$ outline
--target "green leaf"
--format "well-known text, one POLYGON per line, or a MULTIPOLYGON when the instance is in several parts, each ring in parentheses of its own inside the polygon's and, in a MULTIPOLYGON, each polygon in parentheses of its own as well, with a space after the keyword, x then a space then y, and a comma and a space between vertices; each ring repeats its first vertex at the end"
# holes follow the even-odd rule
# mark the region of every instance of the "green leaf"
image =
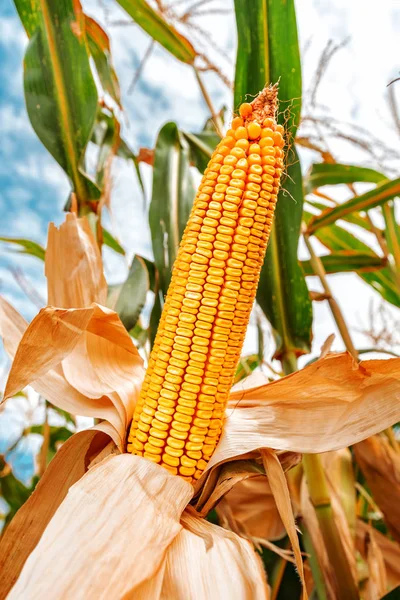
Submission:
POLYGON ((389 251, 392 254, 397 270, 400 271, 400 230, 399 225, 396 220, 395 207, 395 201, 390 201, 382 206, 382 210, 385 221, 385 237, 389 251))
POLYGON ((111 234, 109 231, 104 228, 102 230, 103 239, 103 243, 107 246, 114 250, 116 252, 122 255, 125 255, 125 251, 124 249, 119 243, 111 234))
POLYGON ((298 262, 297 253, 301 222, 303 201, 301 181, 301 169, 300 164, 297 160, 289 169, 291 179, 287 179, 284 184, 286 191, 281 191, 278 200, 275 219, 264 264, 262 270, 257 295, 257 301, 268 318, 273 328, 277 347, 275 357, 284 357, 293 351, 297 356, 309 352, 311 343, 312 307, 303 271, 298 262))
POLYGON ((121 289, 115 306, 115 310, 118 314, 125 327, 129 331, 135 326, 139 318, 145 303, 148 290, 150 289, 150 280, 145 261, 141 257, 136 255, 133 260, 130 268, 128 276, 121 289))
POLYGON ((200 172, 203 173, 217 145, 220 141, 220 137, 212 131, 205 131, 196 134, 184 132, 182 133, 188 142, 191 152, 191 160, 200 172))
POLYGON ((108 93, 118 105, 122 109, 121 102, 119 82, 111 60, 111 51, 109 37, 101 26, 93 19, 85 14, 85 24, 90 53, 94 61, 99 78, 104 91, 108 93))
POLYGON ((119 4, 143 30, 151 36, 155 41, 159 43, 179 60, 192 65, 196 56, 196 52, 191 43, 184 37, 157 12, 144 0, 116 0, 119 4))
POLYGON ((97 181, 101 183, 103 182, 104 169, 107 163, 107 159, 112 155, 116 155, 121 158, 128 160, 132 160, 142 192, 144 193, 144 187, 139 167, 139 164, 136 156, 127 143, 120 135, 120 125, 115 115, 106 108, 99 110, 94 128, 92 134, 91 141, 99 147, 99 155, 96 167, 97 181))
MULTIPOLYGON (((351 233, 336 224, 332 224, 328 226, 317 230, 314 234, 321 243, 332 252, 335 253, 342 251, 354 251, 359 252, 373 256, 374 254, 371 248, 351 233)), ((389 267, 385 267, 379 270, 368 272, 357 271, 358 275, 386 300, 396 306, 400 306, 400 296, 397 285, 393 278, 393 272, 389 267)))
MULTIPOLYGON (((284 124, 290 138, 294 137, 300 118, 302 85, 300 61, 294 0, 235 0, 235 6, 238 34, 238 46, 235 85, 235 107, 245 100, 247 94, 254 96, 268 83, 275 84, 279 79, 280 122, 284 124)), ((303 273, 297 259, 297 252, 303 205, 302 177, 299 160, 294 147, 288 158, 288 178, 282 183, 288 192, 280 192, 276 211, 276 215, 258 290, 257 300, 273 326, 277 348, 275 356, 283 358, 293 354, 298 355, 310 351, 311 337, 312 307, 303 273)))
POLYGON ((195 192, 190 171, 190 153, 187 143, 179 131, 175 123, 168 123, 161 129, 156 143, 153 176, 153 183, 152 198, 149 213, 149 219, 155 263, 159 276, 159 290, 165 295, 170 281, 172 266, 175 260, 181 237, 187 222, 194 198, 195 192))
POLYGON ((324 227, 354 212, 367 211, 390 200, 400 194, 400 178, 389 181, 385 181, 374 188, 374 189, 354 198, 335 207, 324 211, 319 215, 311 219, 308 226, 308 233, 313 233, 319 228, 324 227))
POLYGON ((31 240, 19 238, 10 238, 5 236, 1 236, 0 241, 5 242, 9 244, 14 244, 20 247, 20 253, 27 254, 36 257, 44 261, 45 257, 45 249, 39 244, 31 240))
MULTIPOLYGON (((358 213, 354 213, 347 215, 344 219, 346 222, 351 223, 371 232, 372 230, 371 224, 368 218, 358 213)), ((306 202, 316 208, 320 211, 326 210, 327 206, 337 206, 337 202, 331 202, 328 204, 324 204, 312 197, 307 197, 306 202)), ((313 217, 310 213, 308 221, 313 217)))
POLYGON ((9 474, 0 478, 0 494, 8 504, 10 510, 7 514, 5 521, 5 526, 7 526, 21 506, 24 504, 31 494, 37 482, 37 477, 33 478, 32 486, 28 488, 21 483, 18 479, 17 480, 11 471, 9 474))
MULTIPOLYGON (((345 250, 320 257, 325 270, 328 274, 334 273, 355 271, 362 272, 374 270, 386 267, 386 261, 373 253, 366 253, 349 250, 345 250)), ((305 275, 314 275, 310 260, 305 260, 301 262, 305 275)))
POLYGON ((289 115, 281 115, 281 122, 285 122, 285 128, 294 137, 300 119, 302 86, 300 58, 294 0, 235 0, 235 7, 238 35, 238 45, 235 80, 234 104, 237 108, 241 102, 245 101, 246 95, 254 95, 263 89, 266 83, 275 83, 279 81, 279 91, 280 111, 291 110, 289 115))
POLYGON ((24 83, 26 106, 31 123, 36 133, 43 144, 68 175, 81 208, 86 207, 91 200, 99 198, 101 192, 85 171, 84 154, 96 116, 97 102, 97 92, 90 66, 85 33, 84 17, 79 0, 14 0, 18 13, 30 39, 24 61, 24 83))
POLYGON ((313 190, 326 185, 345 184, 349 183, 362 182, 381 183, 387 180, 386 176, 372 169, 350 165, 334 163, 319 163, 313 164, 305 179, 305 187, 307 194, 313 190))

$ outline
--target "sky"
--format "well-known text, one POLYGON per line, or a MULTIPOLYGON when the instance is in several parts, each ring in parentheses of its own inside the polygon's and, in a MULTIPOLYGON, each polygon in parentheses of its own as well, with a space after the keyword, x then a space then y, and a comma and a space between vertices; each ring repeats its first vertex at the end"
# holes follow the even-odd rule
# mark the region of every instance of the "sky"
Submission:
MULTIPOLYGON (((372 0, 302 0, 297 2, 300 44, 303 60, 304 97, 309 99, 319 59, 329 40, 336 44, 346 44, 334 56, 318 89, 317 104, 310 109, 309 102, 305 102, 306 114, 322 115, 358 126, 397 149, 400 141, 394 129, 387 106, 387 84, 400 73, 398 41, 400 26, 400 5, 399 1, 381 0, 378 11, 372 0)), ((0 212, 0 236, 28 237, 45 245, 48 222, 62 223, 62 209, 68 195, 69 185, 63 172, 38 140, 29 122, 24 105, 22 62, 27 40, 11 0, 2 0, 0 7, 0 73, 3 84, 0 91, 0 212)), ((192 70, 176 60, 160 47, 155 47, 133 92, 129 93, 129 87, 149 44, 149 38, 135 24, 131 24, 123 11, 112 0, 83 0, 84 10, 105 26, 110 35, 114 62, 121 84, 124 110, 122 134, 136 152, 142 146, 153 147, 159 128, 167 121, 176 121, 181 128, 191 131, 200 130, 209 112, 201 96, 192 70)), ((131 166, 118 159, 113 169, 113 231, 126 249, 129 259, 136 251, 151 258, 151 245, 142 196, 131 166)), ((14 253, 0 243, 0 291, 27 319, 31 319, 46 299, 46 287, 42 264, 36 259, 14 253), (33 289, 29 296, 20 288, 21 272, 23 281, 33 289)), ((210 9, 224 11, 199 16, 197 22, 223 51, 223 55, 210 44, 204 45, 228 79, 233 80, 236 34, 232 0, 209 0, 210 9)), ((365 347, 368 341, 358 330, 368 327, 371 302, 378 306, 379 297, 353 274, 329 277, 332 288, 344 312, 356 342, 365 347)), ((326 337, 336 330, 326 303, 314 303, 314 339, 313 351, 316 355, 326 337)), ((232 112, 230 91, 214 73, 203 76, 216 109, 228 106, 228 115, 232 112)), ((360 162, 375 167, 369 156, 347 143, 332 142, 332 149, 340 162, 360 162)), ((122 280, 126 272, 126 260, 105 249, 106 275, 110 283, 122 280)), ((151 169, 143 165, 147 205, 151 194, 151 169)), ((303 170, 307 169, 312 159, 309 153, 302 153, 303 170)), ((180 0, 177 9, 181 12, 194 3, 180 0)), ((310 277, 310 288, 320 290, 319 282, 310 277)), ((337 335, 333 349, 338 350, 344 347, 337 335)), ((397 310, 388 308, 394 318, 400 318, 397 310)), ((395 93, 400 99, 400 82, 395 93)), ((306 257, 306 251, 301 247, 301 255, 306 257)), ((250 333, 248 348, 253 344, 250 333)))

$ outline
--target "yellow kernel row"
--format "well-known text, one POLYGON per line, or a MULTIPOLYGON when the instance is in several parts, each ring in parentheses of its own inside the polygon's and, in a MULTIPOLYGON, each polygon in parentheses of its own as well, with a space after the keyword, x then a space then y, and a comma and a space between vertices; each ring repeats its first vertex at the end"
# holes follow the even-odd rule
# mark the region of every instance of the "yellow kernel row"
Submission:
POLYGON ((272 117, 258 118, 261 112, 245 102, 240 108, 240 117, 233 118, 232 127, 218 145, 205 171, 181 242, 145 378, 130 430, 128 450, 163 466, 172 473, 194 481, 201 476, 217 444, 222 431, 225 408, 243 344, 269 237, 283 166, 283 132, 272 117))

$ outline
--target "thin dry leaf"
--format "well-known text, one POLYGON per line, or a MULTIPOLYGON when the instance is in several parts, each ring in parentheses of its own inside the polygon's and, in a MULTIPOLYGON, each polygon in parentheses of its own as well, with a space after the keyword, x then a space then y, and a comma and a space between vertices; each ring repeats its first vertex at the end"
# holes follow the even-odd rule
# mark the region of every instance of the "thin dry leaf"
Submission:
POLYGON ((261 387, 231 394, 222 436, 217 448, 208 465, 208 469, 221 462, 264 447, 303 453, 319 453, 346 447, 383 429, 400 420, 400 359, 368 361, 356 365, 350 355, 346 354, 331 355, 310 365, 303 370, 261 387))
POLYGON ((298 571, 302 584, 302 596, 303 600, 307 600, 308 596, 305 584, 303 564, 293 511, 290 499, 290 495, 286 478, 280 462, 274 451, 263 449, 261 453, 266 472, 268 477, 272 493, 274 496, 279 514, 289 537, 292 547, 298 571))
POLYGON ((219 600, 223 598, 239 598, 243 600, 268 600, 270 596, 261 561, 249 542, 232 533, 195 516, 188 512, 184 512, 181 521, 183 528, 167 551, 167 562, 161 598, 165 600, 219 600))
POLYGON ((19 578, 8 598, 15 599, 52 598, 56 589, 59 600, 69 598, 91 600, 111 598, 136 598, 136 589, 143 595, 143 586, 153 578, 162 565, 168 548, 181 530, 179 522, 182 513, 193 493, 193 487, 181 478, 170 475, 166 470, 141 458, 128 454, 107 458, 87 472, 70 490, 50 522, 36 547, 27 560, 19 578))
POLYGON ((365 600, 378 600, 386 594, 387 588, 386 570, 382 553, 375 539, 374 532, 372 528, 365 537, 367 563, 369 576, 365 589, 365 600))
POLYGON ((0 600, 4 599, 17 579, 26 560, 35 547, 51 519, 59 506, 64 499, 71 485, 77 482, 84 474, 92 457, 96 456, 108 443, 110 438, 101 428, 86 430, 75 434, 64 443, 49 465, 34 491, 26 502, 19 510, 5 531, 0 546, 0 600))
POLYGON ((68 213, 64 223, 58 228, 51 222, 49 226, 45 262, 45 272, 48 284, 48 305, 66 308, 84 308, 89 306, 94 302, 105 305, 107 297, 107 284, 104 277, 102 261, 99 249, 86 217, 78 219, 74 213, 68 213))
POLYGON ((375 436, 358 443, 353 447, 356 460, 362 471, 372 492, 373 497, 383 514, 386 522, 394 538, 399 542, 400 540, 400 455, 395 452, 386 439, 382 436, 375 436))
POLYGON ((285 529, 279 514, 268 480, 265 476, 256 476, 236 484, 227 494, 216 508, 217 514, 222 518, 225 516, 229 519, 230 527, 235 526, 234 531, 239 531, 244 529, 251 538, 256 538, 266 540, 280 540, 286 533, 285 529))
POLYGON ((359 519, 357 523, 356 531, 357 549, 366 561, 367 557, 365 540, 366 536, 370 535, 373 528, 373 537, 381 552, 385 563, 386 574, 388 587, 388 592, 400 585, 400 545, 378 531, 371 526, 359 519))

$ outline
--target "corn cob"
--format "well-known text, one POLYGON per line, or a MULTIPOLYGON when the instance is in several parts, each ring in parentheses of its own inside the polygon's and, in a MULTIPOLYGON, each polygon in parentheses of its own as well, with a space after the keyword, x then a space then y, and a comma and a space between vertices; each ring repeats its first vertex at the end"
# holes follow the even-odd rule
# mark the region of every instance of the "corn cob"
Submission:
POLYGON ((275 122, 277 88, 268 86, 251 104, 245 103, 240 106, 240 116, 233 119, 231 128, 217 146, 205 171, 179 249, 148 367, 132 423, 128 443, 128 451, 151 460, 193 482, 201 476, 218 442, 222 429, 225 408, 241 352, 270 233, 283 165, 283 128, 275 122))

